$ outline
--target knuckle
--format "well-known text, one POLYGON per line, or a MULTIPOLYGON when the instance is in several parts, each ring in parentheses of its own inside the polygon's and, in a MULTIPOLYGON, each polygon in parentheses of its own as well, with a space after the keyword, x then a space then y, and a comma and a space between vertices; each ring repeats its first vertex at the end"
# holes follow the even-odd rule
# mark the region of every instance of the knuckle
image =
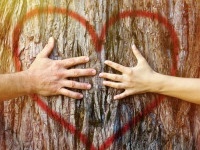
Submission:
POLYGON ((119 83, 117 86, 118 89, 121 89, 122 87, 121 83, 120 85, 119 83))
POLYGON ((69 97, 71 97, 71 93, 67 90, 66 92, 65 90, 65 95, 69 97))
POLYGON ((129 95, 126 91, 123 96, 126 97, 129 95))
POLYGON ((57 94, 61 93, 61 88, 62 87, 58 86, 54 89, 53 93, 57 94))
POLYGON ((68 95, 68 97, 73 98, 74 98, 72 93, 69 92, 68 95))
POLYGON ((66 90, 63 92, 65 95, 65 96, 69 96, 69 92, 70 91, 66 90))
POLYGON ((80 71, 82 72, 82 74, 86 75, 90 75, 91 74, 91 70, 87 69, 89 70, 84 70, 80 71))
POLYGON ((76 85, 75 81, 71 81, 71 86, 73 89, 76 85))
POLYGON ((60 67, 63 66, 63 62, 65 61, 62 60, 56 60, 57 67, 58 66, 60 67))
POLYGON ((132 83, 133 79, 129 76, 125 76, 125 78, 124 82, 132 83))
POLYGON ((129 75, 133 74, 133 70, 128 68, 127 69, 127 74, 129 75))
POLYGON ((108 75, 106 73, 102 73, 102 77, 106 77, 107 79, 108 75))
POLYGON ((77 93, 76 92, 73 96, 74 98, 79 99, 80 95, 77 93))
POLYGON ((111 82, 106 82, 105 81, 106 85, 111 86, 112 86, 111 82))
POLYGON ((79 87, 83 89, 86 89, 87 88, 87 84, 81 83, 79 83, 79 87))
POLYGON ((55 70, 59 70, 60 66, 60 65, 59 61, 54 61, 53 64, 53 66, 55 70))
POLYGON ((120 66, 116 65, 116 68, 118 69, 122 68, 120 66))
POLYGON ((79 97, 78 93, 70 92, 70 96, 69 97, 76 99, 79 97))
POLYGON ((48 44, 47 43, 45 47, 48 49, 53 47, 52 46, 48 44))
POLYGON ((75 65, 76 63, 76 59, 74 58, 73 57, 70 61, 71 65, 75 65))
POLYGON ((80 72, 78 70, 74 70, 73 76, 74 75, 75 76, 79 76, 80 72))
POLYGON ((55 71, 54 76, 55 74, 55 80, 60 80, 63 76, 63 72, 59 71, 55 71))
POLYGON ((114 80, 119 80, 119 77, 118 76, 114 76, 114 80))

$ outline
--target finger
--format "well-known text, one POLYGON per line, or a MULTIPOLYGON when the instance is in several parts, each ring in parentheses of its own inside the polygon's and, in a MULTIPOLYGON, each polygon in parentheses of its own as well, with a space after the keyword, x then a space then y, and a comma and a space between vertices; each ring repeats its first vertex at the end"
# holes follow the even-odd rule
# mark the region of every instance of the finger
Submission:
POLYGON ((118 89, 124 89, 125 87, 122 83, 118 83, 109 81, 103 81, 103 85, 107 86, 118 89))
POLYGON ((94 69, 69 69, 71 70, 66 70, 66 74, 65 72, 66 76, 67 77, 77 77, 88 76, 92 76, 96 74, 96 70, 94 69))
POLYGON ((107 73, 100 73, 99 76, 103 78, 104 78, 115 81, 122 81, 123 79, 122 75, 119 75, 107 73))
POLYGON ((54 47, 54 38, 52 37, 50 37, 48 41, 48 43, 44 48, 38 55, 38 57, 48 57, 51 53, 54 47))
POLYGON ((61 88, 59 92, 59 94, 72 98, 76 99, 80 99, 83 98, 83 95, 77 92, 75 92, 68 90, 64 88, 61 88))
POLYGON ((125 90, 123 93, 119 94, 114 96, 114 100, 117 100, 122 99, 128 96, 129 96, 126 92, 125 90))
POLYGON ((105 64, 115 69, 116 70, 118 70, 120 72, 126 72, 127 71, 127 67, 125 67, 121 65, 111 61, 107 60, 106 59, 105 64))
POLYGON ((89 61, 89 57, 85 56, 80 56, 82 57, 77 57, 65 59, 60 61, 60 62, 64 67, 68 68, 79 64, 83 64, 88 62, 89 61))
POLYGON ((79 89, 86 90, 91 88, 91 85, 87 83, 82 83, 74 81, 66 80, 63 82, 63 86, 66 87, 75 89, 79 89))
POLYGON ((138 61, 144 60, 144 58, 140 52, 136 47, 134 43, 132 46, 132 50, 135 56, 138 61))

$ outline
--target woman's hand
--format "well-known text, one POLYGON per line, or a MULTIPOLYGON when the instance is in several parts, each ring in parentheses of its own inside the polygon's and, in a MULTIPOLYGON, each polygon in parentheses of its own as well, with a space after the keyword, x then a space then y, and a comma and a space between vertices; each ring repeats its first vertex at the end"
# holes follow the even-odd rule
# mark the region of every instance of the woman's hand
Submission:
POLYGON ((118 89, 124 89, 126 90, 122 93, 118 95, 114 96, 114 99, 121 99, 134 94, 142 93, 147 92, 151 92, 151 83, 154 78, 154 74, 156 74, 151 68, 145 59, 134 45, 132 46, 132 50, 137 60, 137 65, 134 67, 125 67, 119 64, 115 63, 111 61, 106 60, 105 63, 106 64, 111 67, 121 72, 122 73, 121 75, 108 73, 101 73, 99 76, 106 79, 113 80, 111 81, 103 81, 103 84, 106 86, 112 87, 118 89))

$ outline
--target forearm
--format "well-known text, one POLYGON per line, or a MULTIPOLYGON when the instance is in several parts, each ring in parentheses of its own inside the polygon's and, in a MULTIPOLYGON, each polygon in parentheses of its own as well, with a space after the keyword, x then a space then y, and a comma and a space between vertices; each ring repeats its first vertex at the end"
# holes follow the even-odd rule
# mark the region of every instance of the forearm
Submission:
POLYGON ((22 72, 10 74, 4 74, 0 75, 0 100, 5 100, 10 99, 21 96, 25 95, 30 94, 30 88, 32 87, 29 87, 29 77, 25 71, 22 71, 22 72))
POLYGON ((174 97, 194 103, 199 104, 200 104, 200 79, 192 78, 184 78, 169 76, 156 73, 155 74, 154 79, 152 83, 150 83, 151 87, 151 92, 157 93, 174 97))

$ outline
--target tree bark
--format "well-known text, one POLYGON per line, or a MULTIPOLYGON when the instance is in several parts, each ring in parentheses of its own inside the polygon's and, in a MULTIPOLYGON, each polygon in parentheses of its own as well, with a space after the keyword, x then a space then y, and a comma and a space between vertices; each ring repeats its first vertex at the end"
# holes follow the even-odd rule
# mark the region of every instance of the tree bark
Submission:
MULTIPOLYGON (((61 0, 57 1, 49 0, 34 1, 26 0, 1 0, 0 5, 0 73, 17 72, 15 62, 13 61, 14 53, 13 42, 19 42, 19 51, 18 55, 22 65, 22 70, 26 70, 44 46, 50 36, 53 36, 56 40, 56 45, 51 56, 52 59, 61 59, 85 55, 89 56, 91 61, 85 65, 80 65, 76 67, 82 68, 91 67, 96 69, 98 73, 103 71, 110 72, 117 72, 104 65, 104 60, 111 60, 126 66, 135 66, 137 62, 132 53, 130 46, 133 41, 154 70, 161 73, 170 75, 173 65, 174 57, 173 44, 170 33, 166 27, 158 20, 145 17, 137 17, 133 16, 122 19, 108 28, 107 27, 105 40, 95 42, 104 44, 100 50, 97 44, 96 46, 89 32, 89 23, 93 26, 99 36, 104 25, 114 15, 116 19, 121 11, 140 10, 157 14, 166 18, 173 26, 178 36, 180 47, 178 53, 176 76, 199 78, 200 56, 200 44, 199 40, 200 36, 200 0, 140 0, 136 1, 122 0, 111 0, 107 1, 95 0, 61 0), (51 8, 60 8, 73 11, 77 13, 88 21, 85 27, 78 21, 69 15, 57 13, 43 12, 51 8), (14 41, 12 37, 17 33, 12 33, 19 22, 26 14, 35 9, 39 9, 40 12, 36 15, 25 20, 21 29, 19 41, 14 41)), ((183 150, 200 149, 200 106, 170 97, 165 97, 160 103, 158 95, 151 93, 132 96, 119 101, 113 101, 113 95, 122 91, 102 86, 102 80, 97 75, 94 77, 86 77, 72 80, 91 83, 93 86, 91 90, 87 91, 78 91, 84 94, 83 100, 75 100, 63 96, 45 97, 39 96, 50 108, 59 113, 61 118, 76 127, 75 134, 68 128, 64 127, 61 121, 56 121, 55 117, 44 111, 30 96, 26 96, 2 102, 0 106, 0 149, 46 149, 51 150, 91 149, 92 145, 97 149, 183 149, 183 150), (80 136, 79 131, 87 137, 88 141, 80 140, 80 136), (124 134, 121 128, 128 122, 128 130, 124 134), (107 139, 117 132, 118 134, 110 143, 107 139), (154 106, 151 102, 155 102, 154 106)))

